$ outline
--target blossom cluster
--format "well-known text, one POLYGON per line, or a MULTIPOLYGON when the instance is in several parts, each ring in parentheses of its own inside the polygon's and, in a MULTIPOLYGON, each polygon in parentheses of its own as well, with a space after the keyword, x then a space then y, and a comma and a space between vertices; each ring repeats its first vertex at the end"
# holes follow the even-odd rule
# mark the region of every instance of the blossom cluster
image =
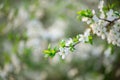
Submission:
MULTIPOLYGON (((120 16, 119 12, 115 11, 112 9, 110 9, 106 11, 103 9, 104 3, 104 2, 105 1, 101 0, 99 6, 98 6, 100 14, 98 16, 93 9, 91 12, 92 16, 93 17, 85 16, 83 15, 81 18, 82 21, 85 22, 90 25, 91 30, 92 28, 92 33, 97 35, 98 36, 99 36, 103 39, 107 39, 108 43, 110 43, 114 45, 120 46, 120 16)), ((77 14, 81 14, 79 15, 81 16, 82 11, 81 11, 77 14)))
POLYGON ((78 35, 74 38, 69 38, 71 39, 64 41, 66 40, 62 40, 59 45, 59 47, 56 47, 53 49, 50 47, 49 46, 47 50, 44 50, 44 52, 47 56, 51 56, 53 57, 57 52, 61 57, 62 55, 62 59, 64 59, 69 52, 70 54, 70 51, 74 51, 75 49, 75 45, 79 44, 80 43, 91 43, 92 45, 92 38, 91 34, 95 34, 103 39, 105 39, 110 43, 114 45, 120 46, 120 13, 116 11, 115 11, 112 9, 104 10, 104 2, 105 1, 101 0, 99 6, 98 5, 99 13, 101 14, 96 14, 95 10, 87 10, 89 9, 80 11, 79 10, 77 18, 84 22, 85 22, 89 25, 91 26, 83 33, 85 34, 80 34, 78 35))

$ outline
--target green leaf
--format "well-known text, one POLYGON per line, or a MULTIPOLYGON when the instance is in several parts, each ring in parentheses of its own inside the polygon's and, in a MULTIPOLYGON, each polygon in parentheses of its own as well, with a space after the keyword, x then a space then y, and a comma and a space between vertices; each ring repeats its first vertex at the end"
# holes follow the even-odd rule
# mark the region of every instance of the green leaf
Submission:
POLYGON ((78 38, 74 37, 76 38, 73 38, 73 42, 75 42, 75 43, 79 41, 78 38))
POLYGON ((115 11, 115 15, 120 16, 120 13, 117 11, 115 11))
POLYGON ((114 52, 114 46, 111 44, 109 44, 108 48, 112 49, 111 50, 111 54, 115 53, 114 52))
POLYGON ((78 16, 76 17, 81 20, 84 16, 85 17, 91 18, 93 16, 92 11, 87 9, 88 10, 82 10, 77 12, 78 16))
POLYGON ((66 45, 65 46, 65 42, 66 41, 62 40, 59 45, 64 48, 66 45))
POLYGON ((87 37, 89 38, 89 43, 92 44, 93 44, 93 37, 91 36, 87 37))
POLYGON ((48 50, 44 50, 43 53, 48 54, 51 52, 48 50))
POLYGON ((70 51, 72 52, 76 49, 74 47, 70 47, 70 51))
POLYGON ((46 55, 44 56, 54 57, 58 50, 58 48, 56 47, 52 49, 50 45, 49 45, 47 50, 45 50, 42 52, 46 55))

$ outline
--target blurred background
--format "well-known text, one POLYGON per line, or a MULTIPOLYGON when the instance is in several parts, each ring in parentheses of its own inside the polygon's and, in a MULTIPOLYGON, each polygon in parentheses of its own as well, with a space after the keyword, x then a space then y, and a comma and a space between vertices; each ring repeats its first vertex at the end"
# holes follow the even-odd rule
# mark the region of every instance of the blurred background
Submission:
POLYGON ((66 58, 65 60, 61 60, 61 58, 57 55, 53 58, 45 58, 43 53, 42 51, 47 48, 48 44, 51 43, 54 47, 54 45, 58 45, 58 42, 63 39, 68 39, 73 37, 79 34, 84 32, 85 28, 90 27, 76 19, 77 14, 76 13, 77 11, 85 9, 95 9, 96 11, 99 1, 100 0, 0 0, 0 80, 120 80, 120 51, 118 47, 114 46, 114 49, 111 50, 111 49, 107 43, 99 38, 95 36, 94 37, 93 41, 94 41, 93 45, 87 44, 80 44, 76 46, 76 49, 74 53, 70 53, 66 58))

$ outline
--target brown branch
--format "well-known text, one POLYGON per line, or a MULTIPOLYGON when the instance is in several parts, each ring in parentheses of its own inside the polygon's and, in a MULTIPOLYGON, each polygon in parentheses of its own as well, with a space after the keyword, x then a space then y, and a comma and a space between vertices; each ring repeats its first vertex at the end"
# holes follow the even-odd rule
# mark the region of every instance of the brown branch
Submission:
POLYGON ((108 31, 107 29, 108 32, 113 24, 114 26, 114 22, 120 19, 120 17, 118 18, 117 18, 107 24, 105 27, 108 27, 108 31))
POLYGON ((98 17, 101 21, 102 20, 109 22, 110 24, 112 21, 105 19, 98 17))

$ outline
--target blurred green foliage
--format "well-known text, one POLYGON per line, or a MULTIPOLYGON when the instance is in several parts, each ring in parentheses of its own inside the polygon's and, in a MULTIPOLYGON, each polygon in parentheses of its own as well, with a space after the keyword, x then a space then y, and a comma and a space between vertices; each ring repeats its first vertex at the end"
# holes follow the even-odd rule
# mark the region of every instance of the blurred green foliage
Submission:
MULTIPOLYGON (((64 21, 68 22, 67 28, 65 31, 65 37, 73 37, 79 33, 83 33, 84 29, 88 26, 78 21, 76 18, 77 15, 76 12, 85 8, 89 8, 92 4, 94 6, 98 5, 96 4, 95 0, 93 2, 89 0, 84 1, 78 0, 27 0, 0 0, 0 80, 100 80, 104 79, 105 80, 119 80, 120 78, 115 76, 117 69, 119 69, 119 58, 120 58, 119 54, 120 52, 118 47, 113 48, 115 49, 114 54, 109 57, 110 59, 109 59, 104 56, 104 52, 108 47, 108 45, 103 41, 95 36, 94 37, 94 41, 93 46, 95 46, 94 48, 99 45, 102 45, 103 47, 104 48, 99 56, 96 56, 92 54, 92 50, 91 49, 88 55, 86 51, 84 54, 87 54, 89 57, 87 59, 83 59, 77 55, 82 53, 83 52, 77 52, 74 54, 72 54, 73 57, 65 61, 56 61, 60 58, 59 57, 53 61, 50 57, 49 59, 44 58, 44 57, 41 50, 38 51, 40 52, 33 53, 35 48, 31 47, 23 46, 23 50, 20 49, 19 46, 22 41, 24 45, 30 40, 34 38, 35 37, 29 38, 28 39, 27 33, 27 29, 23 22, 19 25, 14 25, 14 22, 18 20, 16 20, 19 14, 20 9, 25 10, 28 14, 28 19, 29 21, 36 20, 40 23, 44 24, 43 25, 43 28, 47 30, 57 19, 61 19, 64 21), (103 61, 107 59, 109 63, 110 61, 110 65, 106 66, 105 66, 103 61), (13 9, 13 16, 11 19, 7 19, 12 11, 13 9), (112 68, 109 69, 112 70, 107 72, 108 66, 112 66, 114 68, 110 69, 112 68), (42 16, 37 16, 35 15, 38 10, 38 14, 42 14, 42 16), (114 57, 115 55, 115 60, 111 61, 112 60, 110 57, 114 57), (31 7, 33 7, 33 11, 28 10, 31 7), (35 56, 33 56, 37 53, 39 53, 39 55, 35 56), (40 56, 38 60, 34 60, 39 56, 40 56)), ((49 40, 38 37, 39 38, 41 42, 40 47, 41 45, 42 49, 46 48, 49 42, 46 42, 49 40)), ((115 0, 115 3, 119 4, 120 2, 119 0, 115 0)), ((55 54, 54 50, 51 50, 53 56, 55 54)), ((85 13, 85 16, 92 12, 88 11, 88 13, 85 13)), ((54 41, 56 42, 50 42, 54 44, 59 41, 54 41)), ((91 42, 92 41, 92 37, 90 37, 91 42)), ((42 35, 46 35, 43 32, 42 35)), ((64 43, 60 45, 64 46, 64 43)), ((112 0, 111 4, 113 1, 114 3, 114 0, 112 0)), ((25 13, 21 14, 24 15, 25 13)), ((27 21, 24 22, 27 23, 27 21)))

